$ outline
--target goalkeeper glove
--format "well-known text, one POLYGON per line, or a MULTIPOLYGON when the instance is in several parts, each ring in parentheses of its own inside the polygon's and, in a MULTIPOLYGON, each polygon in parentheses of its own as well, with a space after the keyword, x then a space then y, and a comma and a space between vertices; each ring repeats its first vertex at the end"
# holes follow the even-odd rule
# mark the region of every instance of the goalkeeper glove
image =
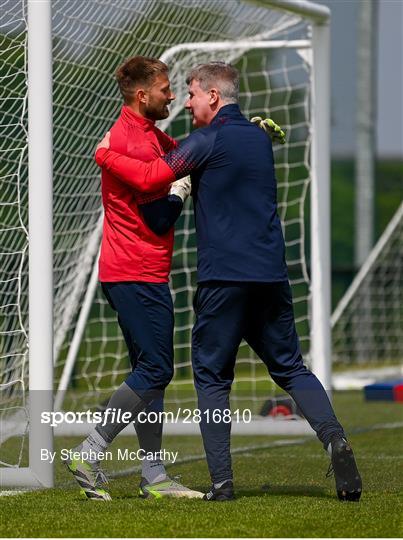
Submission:
POLYGON ((286 140, 285 137, 285 133, 280 126, 275 123, 271 118, 267 118, 263 120, 261 117, 257 116, 258 117, 252 117, 250 121, 255 124, 266 132, 271 138, 272 142, 278 142, 281 144, 285 144, 286 140))
POLYGON ((187 177, 174 181, 171 185, 168 195, 177 195, 184 203, 191 192, 191 181, 189 175, 187 177))

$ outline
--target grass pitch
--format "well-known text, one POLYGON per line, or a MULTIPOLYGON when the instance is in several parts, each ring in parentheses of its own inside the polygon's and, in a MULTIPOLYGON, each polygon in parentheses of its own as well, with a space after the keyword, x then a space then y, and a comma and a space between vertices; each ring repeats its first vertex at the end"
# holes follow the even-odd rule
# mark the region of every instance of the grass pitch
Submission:
MULTIPOLYGON (((360 503, 341 503, 335 498, 334 479, 325 477, 329 459, 316 439, 287 438, 291 444, 281 447, 268 446, 279 437, 233 437, 233 449, 253 445, 261 445, 260 449, 235 453, 233 459, 237 500, 233 502, 215 503, 198 500, 142 500, 137 497, 139 473, 112 480, 109 486, 113 501, 109 503, 87 501, 80 498, 77 487, 58 459, 56 470, 57 489, 30 492, 0 498, 0 536, 5 537, 401 537, 403 532, 403 485, 402 481, 403 459, 403 428, 389 426, 403 420, 403 406, 397 403, 366 403, 359 392, 338 393, 334 397, 336 412, 348 431, 363 479, 364 492, 360 503)), ((205 491, 210 485, 205 460, 196 460, 192 462, 172 465, 169 470, 172 475, 181 475, 181 481, 193 488, 205 491)), ((200 437, 165 437, 164 444, 165 449, 179 452, 179 458, 203 453, 200 437)), ((134 438, 124 437, 117 440, 111 448, 137 448, 134 438)), ((118 470, 138 463, 107 462, 106 470, 118 470)), ((77 439, 56 440, 56 449, 69 448, 77 443, 77 439)))

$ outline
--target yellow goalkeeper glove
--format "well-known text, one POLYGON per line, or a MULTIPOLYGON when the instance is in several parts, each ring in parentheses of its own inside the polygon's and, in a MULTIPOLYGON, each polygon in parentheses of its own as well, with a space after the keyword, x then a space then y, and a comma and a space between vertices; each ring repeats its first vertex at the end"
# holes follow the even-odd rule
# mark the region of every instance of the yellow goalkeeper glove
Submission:
POLYGON ((257 117, 253 117, 250 121, 255 124, 266 132, 271 138, 272 142, 277 142, 284 145, 286 141, 285 137, 285 133, 280 126, 275 123, 271 118, 262 119, 262 118, 258 116, 257 117))

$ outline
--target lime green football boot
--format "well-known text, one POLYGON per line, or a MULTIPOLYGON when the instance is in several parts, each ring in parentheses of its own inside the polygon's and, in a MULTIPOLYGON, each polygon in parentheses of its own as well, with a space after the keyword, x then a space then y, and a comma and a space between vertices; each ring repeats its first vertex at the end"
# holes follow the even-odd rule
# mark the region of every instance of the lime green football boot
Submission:
POLYGON ((80 487, 80 493, 90 500, 110 501, 112 496, 103 488, 108 481, 98 462, 94 463, 79 459, 68 459, 64 461, 69 471, 73 474, 80 487))
POLYGON ((158 499, 167 497, 176 498, 203 498, 203 493, 190 489, 178 482, 178 481, 167 476, 163 481, 150 484, 144 477, 141 479, 139 491, 139 496, 143 498, 154 498, 158 499))

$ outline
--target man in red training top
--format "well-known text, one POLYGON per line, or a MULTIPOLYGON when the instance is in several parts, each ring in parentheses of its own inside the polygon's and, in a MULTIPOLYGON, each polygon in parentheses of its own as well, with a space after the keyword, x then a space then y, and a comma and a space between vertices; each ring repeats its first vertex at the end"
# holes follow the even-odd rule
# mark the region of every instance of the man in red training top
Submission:
MULTIPOLYGON (((99 269, 99 276, 103 291, 110 305, 117 313, 118 321, 127 346, 132 367, 131 373, 113 395, 108 404, 108 409, 130 409, 134 415, 144 409, 146 413, 162 411, 164 391, 173 376, 173 338, 174 318, 173 305, 168 283, 171 265, 174 237, 173 225, 181 212, 184 201, 191 191, 189 179, 179 181, 158 191, 153 190, 146 194, 139 192, 105 170, 102 174, 102 199, 105 212, 99 269)), ((137 56, 127 60, 116 72, 117 82, 124 101, 120 116, 111 129, 111 148, 129 157, 150 161, 165 154, 177 146, 176 141, 155 127, 155 121, 166 118, 169 114, 168 106, 175 97, 170 87, 167 65, 156 59, 137 56)), ((168 477, 160 457, 163 423, 135 422, 139 444, 144 453, 140 494, 144 497, 176 496, 201 497, 201 493, 189 489, 168 477)), ((100 456, 124 425, 117 422, 103 426, 99 424, 77 449, 82 455, 82 460, 70 460, 66 463, 89 499, 111 500, 103 485, 105 479, 99 466, 100 456)))

